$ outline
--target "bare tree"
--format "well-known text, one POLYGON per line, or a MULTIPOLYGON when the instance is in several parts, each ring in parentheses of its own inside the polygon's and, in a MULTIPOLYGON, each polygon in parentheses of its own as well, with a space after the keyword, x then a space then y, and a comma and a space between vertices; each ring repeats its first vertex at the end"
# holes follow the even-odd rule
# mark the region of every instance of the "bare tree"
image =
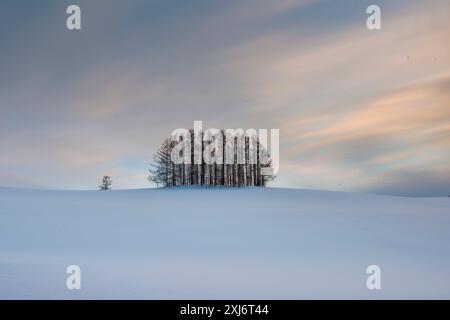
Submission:
MULTIPOLYGON (((158 186, 167 187, 186 185, 198 185, 213 186, 220 185, 233 187, 256 186, 265 186, 267 181, 273 179, 273 176, 262 175, 262 168, 271 168, 271 163, 265 164, 261 163, 262 158, 267 152, 259 142, 249 137, 244 137, 242 155, 244 158, 244 163, 238 160, 238 145, 236 137, 230 138, 235 141, 231 154, 226 155, 233 161, 210 164, 206 164, 203 160, 201 164, 194 164, 194 136, 192 128, 191 131, 191 164, 174 164, 171 159, 171 151, 177 143, 168 138, 164 140, 153 158, 153 163, 149 170, 150 174, 148 180, 154 183, 158 186)), ((204 152, 206 146, 210 141, 204 141, 202 136, 201 152, 204 152)), ((222 129, 223 139, 223 154, 225 154, 226 136, 222 129)))
POLYGON ((171 160, 171 152, 173 145, 169 139, 165 139, 162 143, 155 155, 154 154, 153 159, 154 163, 149 170, 150 174, 148 180, 156 184, 164 186, 175 186, 175 178, 174 166, 171 160))
POLYGON ((111 188, 112 181, 110 176, 104 176, 102 181, 102 185, 101 185, 98 187, 102 190, 110 190, 111 188))

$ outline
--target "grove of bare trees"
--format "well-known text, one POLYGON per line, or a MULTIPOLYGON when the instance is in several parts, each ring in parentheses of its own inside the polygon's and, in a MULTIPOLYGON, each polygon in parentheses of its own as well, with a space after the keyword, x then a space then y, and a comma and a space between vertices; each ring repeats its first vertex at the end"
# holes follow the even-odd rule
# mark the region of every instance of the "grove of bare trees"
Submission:
MULTIPOLYGON (((223 141, 220 148, 224 148, 221 153, 227 161, 221 161, 208 164, 203 161, 199 163, 194 161, 194 151, 195 147, 193 130, 190 130, 191 135, 190 154, 184 155, 191 162, 175 164, 172 160, 171 155, 178 142, 170 138, 164 139, 153 158, 153 164, 149 170, 150 174, 148 180, 154 183, 158 186, 165 187, 194 185, 209 186, 228 186, 232 187, 253 186, 265 186, 267 181, 273 179, 273 176, 265 173, 271 166, 270 162, 262 161, 263 155, 267 155, 266 151, 256 138, 256 144, 250 139, 254 138, 247 136, 240 136, 228 137, 222 129, 223 141), (225 146, 231 142, 232 147, 226 151, 225 146), (235 141, 228 141, 233 138, 235 141)), ((201 154, 205 152, 207 145, 213 141, 204 141, 202 132, 201 145, 201 154)), ((212 157, 216 151, 218 150, 212 150, 212 157)))

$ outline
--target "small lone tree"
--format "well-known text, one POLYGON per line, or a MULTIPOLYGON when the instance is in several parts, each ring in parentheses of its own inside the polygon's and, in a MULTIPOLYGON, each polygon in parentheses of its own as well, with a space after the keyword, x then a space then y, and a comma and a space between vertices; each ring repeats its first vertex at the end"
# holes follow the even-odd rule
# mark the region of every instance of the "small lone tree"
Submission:
POLYGON ((110 176, 104 176, 102 181, 102 185, 101 185, 98 187, 102 190, 110 190, 111 188, 112 181, 110 176))

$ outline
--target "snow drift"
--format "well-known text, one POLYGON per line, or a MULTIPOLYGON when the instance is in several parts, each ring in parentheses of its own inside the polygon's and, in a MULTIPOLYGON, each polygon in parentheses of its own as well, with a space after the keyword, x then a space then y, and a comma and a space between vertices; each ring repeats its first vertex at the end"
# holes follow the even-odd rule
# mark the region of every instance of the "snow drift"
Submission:
POLYGON ((216 299, 245 299, 374 298, 425 298, 450 299, 450 198, 410 198, 360 194, 268 188, 226 189, 181 188, 120 191, 41 191, 0 189, 0 298, 5 299, 216 299), (382 290, 372 292, 366 288, 366 267, 373 264, 381 266, 382 290), (66 268, 70 265, 80 265, 82 272, 82 290, 66 290, 66 268))

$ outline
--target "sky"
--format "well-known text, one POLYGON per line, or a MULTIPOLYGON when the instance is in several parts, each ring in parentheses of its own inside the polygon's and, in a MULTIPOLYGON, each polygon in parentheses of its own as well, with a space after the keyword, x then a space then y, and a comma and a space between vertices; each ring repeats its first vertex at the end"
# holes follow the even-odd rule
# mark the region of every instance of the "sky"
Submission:
POLYGON ((0 186, 21 188, 96 189, 104 174, 112 175, 114 189, 152 187, 147 180, 148 168, 161 141, 177 128, 192 128, 194 120, 202 120, 204 128, 272 128, 280 130, 280 172, 269 186, 419 196, 449 196, 450 189, 450 2, 446 0, 232 0, 222 1, 200 0, 129 0, 63 1, 1 0, 0 5, 0 186), (80 5, 82 15, 82 30, 66 29, 66 7, 72 4, 80 5), (371 3, 381 7, 381 30, 368 30, 366 9, 371 3))

